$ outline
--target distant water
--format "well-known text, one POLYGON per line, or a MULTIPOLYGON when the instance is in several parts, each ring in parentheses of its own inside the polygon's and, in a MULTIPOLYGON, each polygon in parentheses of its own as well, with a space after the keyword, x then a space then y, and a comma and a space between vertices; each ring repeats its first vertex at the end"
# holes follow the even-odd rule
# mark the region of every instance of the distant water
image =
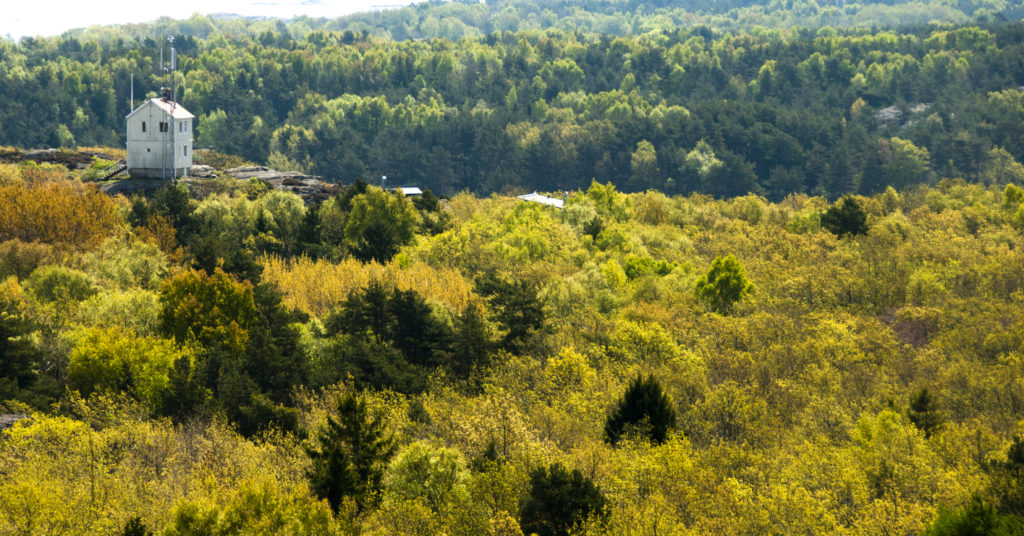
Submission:
POLYGON ((289 18, 302 15, 331 18, 362 11, 376 10, 411 4, 413 0, 398 1, 390 0, 265 0, 256 2, 237 0, 174 0, 167 2, 146 2, 114 0, 99 3, 76 0, 5 0, 0 19, 0 35, 18 39, 25 36, 48 36, 59 35, 67 30, 95 25, 103 25, 148 22, 165 16, 177 19, 186 19, 195 13, 211 14, 218 13, 229 13, 251 16, 289 18))

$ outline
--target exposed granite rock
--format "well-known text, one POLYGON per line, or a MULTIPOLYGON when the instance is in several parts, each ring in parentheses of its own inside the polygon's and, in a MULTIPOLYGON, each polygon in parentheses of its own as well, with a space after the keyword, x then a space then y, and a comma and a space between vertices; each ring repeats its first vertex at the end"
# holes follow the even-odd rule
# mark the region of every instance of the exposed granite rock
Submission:
POLYGON ((151 193, 159 189, 169 183, 170 181, 162 179, 133 178, 106 182, 99 185, 100 190, 106 193, 113 195, 119 194, 128 195, 139 193, 151 193))
POLYGON ((274 189, 290 191, 301 197, 307 205, 318 205, 339 191, 338 185, 326 183, 315 177, 287 176, 285 177, 270 179, 260 179, 274 189))
POLYGON ((213 167, 206 165, 192 165, 189 170, 189 176, 195 178, 212 178, 216 177, 216 173, 213 167))
POLYGON ((246 179, 255 178, 266 181, 270 180, 287 178, 306 179, 321 179, 317 176, 307 175, 297 171, 277 171, 264 166, 242 166, 244 167, 231 168, 225 171, 225 173, 239 179, 246 179))
POLYGON ((109 157, 93 152, 81 152, 70 150, 49 148, 47 149, 41 149, 22 151, 5 154, 2 160, 9 162, 18 162, 26 160, 30 160, 42 163, 51 163, 63 165, 69 169, 84 169, 90 166, 94 155, 109 160, 109 157))
POLYGON ((17 422, 21 420, 28 419, 28 416, 24 414, 0 414, 0 432, 12 426, 17 422))
POLYGON ((315 205, 324 201, 338 191, 338 185, 324 182, 319 176, 307 175, 299 172, 291 171, 281 172, 262 166, 245 166, 226 170, 225 173, 241 180, 245 180, 254 178, 263 182, 272 189, 290 191, 301 197, 307 205, 315 205))
POLYGON ((878 110, 875 115, 876 121, 880 124, 898 124, 904 115, 902 111, 898 106, 892 105, 878 110))

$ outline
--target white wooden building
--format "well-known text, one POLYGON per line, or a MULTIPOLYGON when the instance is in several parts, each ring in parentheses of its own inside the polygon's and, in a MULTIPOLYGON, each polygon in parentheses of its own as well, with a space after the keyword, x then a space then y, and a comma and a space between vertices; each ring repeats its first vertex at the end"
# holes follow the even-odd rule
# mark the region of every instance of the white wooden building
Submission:
POLYGON ((133 177, 141 177, 171 179, 188 175, 189 170, 193 163, 193 122, 194 116, 179 104, 166 97, 149 99, 126 116, 127 126, 127 165, 129 174, 133 177))
POLYGON ((551 197, 539 194, 536 191, 530 194, 517 196, 518 199, 530 202, 540 203, 544 205, 553 206, 560 209, 564 207, 564 200, 551 197))

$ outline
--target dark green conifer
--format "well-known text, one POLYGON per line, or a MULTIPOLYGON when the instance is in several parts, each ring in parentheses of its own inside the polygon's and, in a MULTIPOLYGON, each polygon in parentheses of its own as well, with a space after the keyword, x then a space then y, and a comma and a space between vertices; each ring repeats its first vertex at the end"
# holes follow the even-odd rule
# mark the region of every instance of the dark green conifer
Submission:
POLYGON ((577 527, 593 516, 603 518, 607 516, 608 501, 596 485, 577 470, 570 472, 557 463, 548 468, 538 468, 531 474, 529 494, 524 501, 520 510, 520 526, 524 534, 536 534, 540 536, 567 536, 573 528, 577 527))
POLYGON ((676 413, 671 400, 653 376, 644 377, 638 376, 627 389, 606 421, 605 428, 605 440, 613 446, 631 429, 638 434, 646 437, 654 443, 659 444, 665 442, 669 431, 676 426, 676 413))
POLYGON ((835 235, 840 236, 866 234, 868 230, 865 213, 858 203, 854 198, 847 196, 842 199, 840 203, 829 208, 821 217, 822 226, 835 235))
POLYGON ((908 412, 908 417, 915 426, 923 432, 926 438, 930 438, 941 426, 942 422, 942 416, 934 400, 926 387, 920 390, 912 399, 908 412))
POLYGON ((384 471, 394 453, 395 447, 392 436, 387 432, 383 415, 371 415, 364 399, 350 392, 338 398, 336 416, 332 414, 316 434, 313 445, 306 449, 312 463, 307 473, 313 492, 326 500, 336 512, 346 497, 350 497, 361 510, 373 504, 380 489, 384 471))

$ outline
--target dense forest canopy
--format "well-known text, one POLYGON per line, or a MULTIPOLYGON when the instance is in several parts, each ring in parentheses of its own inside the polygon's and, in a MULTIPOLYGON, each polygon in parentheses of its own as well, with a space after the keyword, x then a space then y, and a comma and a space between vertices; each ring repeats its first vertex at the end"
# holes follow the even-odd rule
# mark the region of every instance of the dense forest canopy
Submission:
POLYGON ((200 17, 0 43, 0 534, 424 535, 775 534, 1011 535, 1024 533, 1024 46, 1024 28, 1011 1, 815 5, 801 1, 673 3, 605 0, 589 2, 438 2, 333 20, 265 21, 200 17), (159 50, 168 34, 178 47, 180 102, 198 116, 196 145, 219 176, 175 181, 146 196, 107 194, 94 186, 118 160, 133 74, 137 96, 160 88, 159 50), (313 173, 342 184, 315 200, 226 172, 244 160, 313 173), (86 169, 35 161, 18 147, 89 147, 55 153, 85 163, 86 169), (563 208, 522 201, 508 194, 527 188, 561 196, 563 208), (379 175, 428 188, 420 197, 375 187, 379 175))
POLYGON ((796 193, 776 204, 754 194, 720 201, 703 195, 626 194, 599 182, 569 195, 562 210, 505 196, 407 199, 358 182, 317 207, 254 182, 219 178, 219 193, 193 199, 183 180, 148 199, 103 195, 59 165, 0 163, 0 420, 27 416, 0 434, 0 531, 13 534, 305 534, 908 534, 1018 534, 1024 522, 1024 373, 1024 190, 1017 185, 983 186, 957 179, 830 202, 796 193), (365 250, 368 239, 389 236, 388 247, 365 250))
MULTIPOLYGON (((387 175, 396 184, 420 184, 442 194, 520 189, 569 190, 586 187, 591 179, 613 182, 626 191, 700 192, 721 197, 756 192, 776 201, 796 191, 834 198, 848 192, 869 193, 953 176, 991 184, 1008 164, 1024 159, 1023 137, 1024 23, 1006 21, 967 26, 940 23, 884 30, 853 27, 723 29, 722 25, 689 23, 614 34, 542 25, 536 29, 482 29, 468 36, 396 40, 355 23, 356 18, 279 22, 211 19, 197 15, 188 20, 70 32, 62 37, 0 42, 0 143, 22 147, 121 144, 133 75, 137 98, 168 84, 158 68, 163 32, 177 36, 179 101, 198 117, 196 146, 236 154, 254 162, 309 172, 343 183, 387 175)), ((359 17, 440 16, 449 13, 510 9, 522 18, 532 4, 428 4, 359 17)), ((598 3, 599 12, 617 13, 632 3, 598 3)), ((636 18, 655 20, 663 6, 636 10, 636 18)), ((552 2, 552 14, 570 6, 552 2)))

